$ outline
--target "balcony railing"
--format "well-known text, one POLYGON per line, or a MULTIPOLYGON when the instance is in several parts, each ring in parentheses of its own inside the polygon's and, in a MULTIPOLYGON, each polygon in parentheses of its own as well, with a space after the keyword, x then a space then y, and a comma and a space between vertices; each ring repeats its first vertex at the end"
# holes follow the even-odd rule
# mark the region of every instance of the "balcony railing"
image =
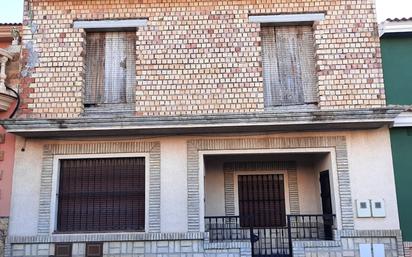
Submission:
POLYGON ((250 238, 250 232, 249 228, 245 227, 241 227, 240 222, 240 216, 214 216, 212 217, 205 217, 205 228, 208 233, 209 231, 209 240, 211 241, 246 240, 250 238))
POLYGON ((335 228, 335 214, 327 214, 323 215, 287 215, 288 223, 288 227, 290 227, 291 239, 313 240, 333 240, 333 231, 335 228))
POLYGON ((252 238, 253 241, 263 237, 270 237, 270 240, 275 239, 283 243, 281 244, 289 243, 289 239, 296 240, 333 240, 333 231, 335 228, 335 217, 334 213, 329 215, 289 215, 286 217, 287 221, 287 225, 283 227, 276 227, 260 228, 256 227, 242 226, 240 220, 240 216, 219 216, 205 217, 205 226, 206 232, 209 232, 209 241, 226 241, 247 240, 251 240, 251 236, 256 236, 256 239, 252 238))

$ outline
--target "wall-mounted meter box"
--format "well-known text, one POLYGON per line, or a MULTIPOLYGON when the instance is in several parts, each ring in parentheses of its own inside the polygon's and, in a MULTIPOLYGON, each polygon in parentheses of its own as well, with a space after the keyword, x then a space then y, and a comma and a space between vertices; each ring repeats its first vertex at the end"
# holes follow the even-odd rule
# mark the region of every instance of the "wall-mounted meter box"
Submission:
POLYGON ((360 257, 385 257, 385 249, 384 244, 359 244, 359 247, 360 257))
POLYGON ((359 247, 360 257, 373 257, 372 249, 371 244, 359 244, 359 247))
POLYGON ((361 218, 367 218, 372 217, 371 207, 370 204, 370 200, 356 200, 357 214, 358 217, 361 218))
POLYGON ((371 202, 372 216, 378 218, 382 217, 386 217, 385 204, 383 199, 379 199, 381 200, 372 200, 371 202))

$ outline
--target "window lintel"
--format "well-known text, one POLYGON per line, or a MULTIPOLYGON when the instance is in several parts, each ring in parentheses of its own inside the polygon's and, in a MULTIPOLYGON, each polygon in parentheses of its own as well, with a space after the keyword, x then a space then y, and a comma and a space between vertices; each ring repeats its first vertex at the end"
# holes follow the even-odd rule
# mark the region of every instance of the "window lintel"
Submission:
POLYGON ((321 21, 325 19, 325 13, 305 13, 301 14, 292 14, 270 15, 253 15, 249 16, 249 22, 256 23, 277 23, 281 24, 294 23, 303 23, 321 21))
POLYGON ((82 20, 74 21, 73 26, 73 28, 84 29, 103 29, 101 30, 110 29, 129 29, 139 27, 143 27, 147 26, 148 20, 149 19, 143 18, 139 19, 134 19, 112 20, 82 20))

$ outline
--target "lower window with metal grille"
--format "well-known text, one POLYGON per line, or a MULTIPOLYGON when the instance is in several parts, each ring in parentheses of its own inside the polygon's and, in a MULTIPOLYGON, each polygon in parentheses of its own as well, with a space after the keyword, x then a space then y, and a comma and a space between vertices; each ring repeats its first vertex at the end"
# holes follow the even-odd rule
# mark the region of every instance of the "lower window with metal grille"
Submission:
POLYGON ((103 243, 87 243, 86 246, 86 257, 102 257, 103 255, 103 243))
POLYGON ((86 159, 69 159, 60 161, 60 170, 58 200, 58 209, 57 232, 77 232, 144 231, 145 227, 145 159, 142 157, 134 158, 108 158, 86 159))

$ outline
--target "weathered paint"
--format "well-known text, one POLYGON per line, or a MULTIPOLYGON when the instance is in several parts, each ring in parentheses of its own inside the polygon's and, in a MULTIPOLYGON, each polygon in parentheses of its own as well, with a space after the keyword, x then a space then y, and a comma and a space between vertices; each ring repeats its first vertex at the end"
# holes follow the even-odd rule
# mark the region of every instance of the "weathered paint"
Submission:
MULTIPOLYGON (((10 202, 12 182, 13 170, 14 163, 15 141, 15 136, 6 132, 4 128, 0 126, 0 135, 5 136, 4 143, 0 144, 0 152, 4 153, 3 160, 0 160, 0 217, 8 217, 10 210, 10 202)), ((15 105, 14 102, 7 112, 0 113, 0 119, 4 119, 9 117, 14 109, 15 105)))
MULTIPOLYGON (((7 134, 5 129, 0 125, 0 135, 4 137, 4 141, 0 143, 0 154, 3 157, 0 161, 0 217, 8 217, 10 213, 11 192, 14 161, 15 145, 15 135, 8 133, 7 134)), ((17 46, 12 46, 12 38, 6 37, 1 33, 1 27, 0 30, 0 42, 4 42, 1 46, 8 47, 6 50, 14 57, 6 63, 6 86, 8 86, 16 89, 20 81, 19 75, 19 67, 20 61, 19 54, 21 49, 17 46)), ((0 112, 0 120, 9 119, 17 105, 15 100, 6 112, 0 112)), ((3 26, 4 30, 7 26, 3 26)), ((15 94, 10 92, 10 94, 15 94)))

